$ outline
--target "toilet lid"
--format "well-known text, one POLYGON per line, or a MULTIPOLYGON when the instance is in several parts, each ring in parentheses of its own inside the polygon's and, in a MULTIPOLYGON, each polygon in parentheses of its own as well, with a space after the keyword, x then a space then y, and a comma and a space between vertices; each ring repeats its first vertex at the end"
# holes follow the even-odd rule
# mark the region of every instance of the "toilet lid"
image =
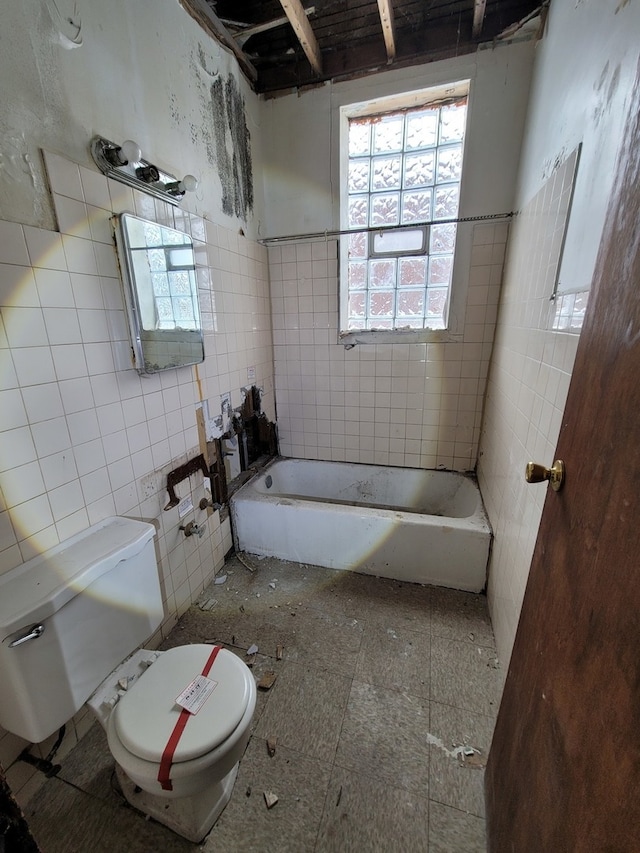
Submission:
MULTIPOLYGON (((115 730, 122 744, 133 754, 148 761, 160 762, 164 751, 182 710, 175 700, 194 679, 200 675, 212 652, 213 645, 195 644, 171 649, 163 653, 122 697, 113 710, 115 730)), ((221 648, 207 677, 217 684, 197 713, 190 715, 173 754, 173 763, 194 759, 214 749, 231 735, 243 717, 249 698, 251 673, 241 659, 228 650, 221 648)))

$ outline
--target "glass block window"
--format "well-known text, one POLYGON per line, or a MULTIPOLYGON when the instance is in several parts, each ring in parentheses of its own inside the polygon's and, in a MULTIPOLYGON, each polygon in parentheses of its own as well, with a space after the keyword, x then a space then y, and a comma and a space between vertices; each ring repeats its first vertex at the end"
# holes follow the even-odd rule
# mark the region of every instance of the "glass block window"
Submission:
POLYGON ((348 119, 347 227, 354 231, 342 240, 343 251, 347 251, 346 276, 347 296, 342 321, 343 331, 378 330, 446 329, 456 236, 456 223, 446 221, 457 218, 468 98, 460 98, 372 115, 358 115, 348 119))

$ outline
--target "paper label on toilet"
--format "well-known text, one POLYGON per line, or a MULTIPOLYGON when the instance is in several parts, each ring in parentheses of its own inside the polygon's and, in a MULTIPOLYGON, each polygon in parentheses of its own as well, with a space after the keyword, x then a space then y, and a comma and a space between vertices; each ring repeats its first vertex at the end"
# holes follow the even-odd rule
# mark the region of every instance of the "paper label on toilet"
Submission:
POLYGON ((198 675, 180 694, 176 699, 176 703, 193 715, 197 714, 218 684, 219 683, 202 675, 198 675))

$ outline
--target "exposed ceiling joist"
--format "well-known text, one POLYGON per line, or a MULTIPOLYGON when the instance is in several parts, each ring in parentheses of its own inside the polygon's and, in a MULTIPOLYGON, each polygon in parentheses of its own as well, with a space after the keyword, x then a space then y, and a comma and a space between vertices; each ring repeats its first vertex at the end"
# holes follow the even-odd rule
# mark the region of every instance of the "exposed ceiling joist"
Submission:
POLYGON ((389 64, 395 59, 396 53, 393 0, 377 0, 387 55, 389 64))
MULTIPOLYGON (((289 19, 285 16, 283 16, 264 23, 246 27, 232 35, 240 47, 243 47, 246 42, 254 35, 265 32, 288 23, 289 19)), ((315 6, 311 6, 303 10, 308 17, 315 13, 315 6)))
POLYGON ((257 81, 258 73, 255 67, 246 55, 211 7, 203 0, 180 0, 180 4, 200 25, 204 30, 208 32, 234 53, 243 71, 253 84, 257 81))
MULTIPOLYGON (((270 96, 296 88, 300 90, 329 80, 342 81, 392 68, 401 68, 474 52, 484 43, 508 39, 521 30, 532 17, 540 16, 542 23, 550 0, 374 0, 229 0, 178 0, 208 34, 234 53, 242 71, 258 94, 270 96), (316 7, 312 17, 306 20, 310 12, 309 3, 316 7), (302 58, 301 47, 307 56, 302 58)), ((532 27, 526 30, 525 37, 533 37, 532 27)))
POLYGON ((472 30, 472 38, 477 39, 481 33, 486 10, 486 0, 474 0, 474 10, 472 30))
POLYGON ((296 34, 297 37, 313 69, 319 77, 322 73, 322 59, 320 49, 317 41, 300 0, 280 0, 283 9, 296 34))

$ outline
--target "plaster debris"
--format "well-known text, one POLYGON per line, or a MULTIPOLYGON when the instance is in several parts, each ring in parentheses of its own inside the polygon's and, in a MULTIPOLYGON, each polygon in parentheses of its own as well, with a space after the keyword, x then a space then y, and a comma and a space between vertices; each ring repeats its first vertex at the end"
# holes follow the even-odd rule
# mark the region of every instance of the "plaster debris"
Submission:
POLYGON ((202 601, 199 605, 200 610, 205 611, 211 611, 218 603, 217 599, 212 598, 208 598, 202 601))
POLYGON ((277 738, 273 737, 274 738, 267 738, 267 743, 266 741, 268 755, 271 757, 275 756, 277 742, 277 738))
POLYGON ((483 758, 481 758, 481 750, 466 744, 455 746, 451 750, 446 746, 441 739, 431 733, 427 733, 427 742, 443 751, 447 756, 458 761, 462 766, 483 767, 485 763, 483 758))
POLYGON ((266 671, 263 675, 259 681, 257 687, 264 690, 268 690, 272 687, 275 682, 277 675, 274 671, 266 671))
POLYGON ((263 795, 266 803, 267 809, 271 809, 278 801, 278 796, 272 792, 265 791, 263 795))
POLYGON ((270 588, 275 590, 276 588, 276 583, 277 582, 273 581, 269 583, 269 586, 270 588))
POLYGON ((278 645, 276 649, 276 659, 278 660, 282 660, 283 656, 283 651, 284 647, 282 645, 278 645))
POLYGON ((214 583, 214 584, 218 585, 223 584, 225 583, 227 579, 227 575, 225 574, 215 578, 214 583))
POLYGON ((125 692, 128 688, 129 679, 126 675, 125 677, 119 679, 118 682, 119 688, 125 692))
POLYGON ((248 649, 246 654, 249 656, 257 654, 259 648, 256 644, 252 644, 248 649))

